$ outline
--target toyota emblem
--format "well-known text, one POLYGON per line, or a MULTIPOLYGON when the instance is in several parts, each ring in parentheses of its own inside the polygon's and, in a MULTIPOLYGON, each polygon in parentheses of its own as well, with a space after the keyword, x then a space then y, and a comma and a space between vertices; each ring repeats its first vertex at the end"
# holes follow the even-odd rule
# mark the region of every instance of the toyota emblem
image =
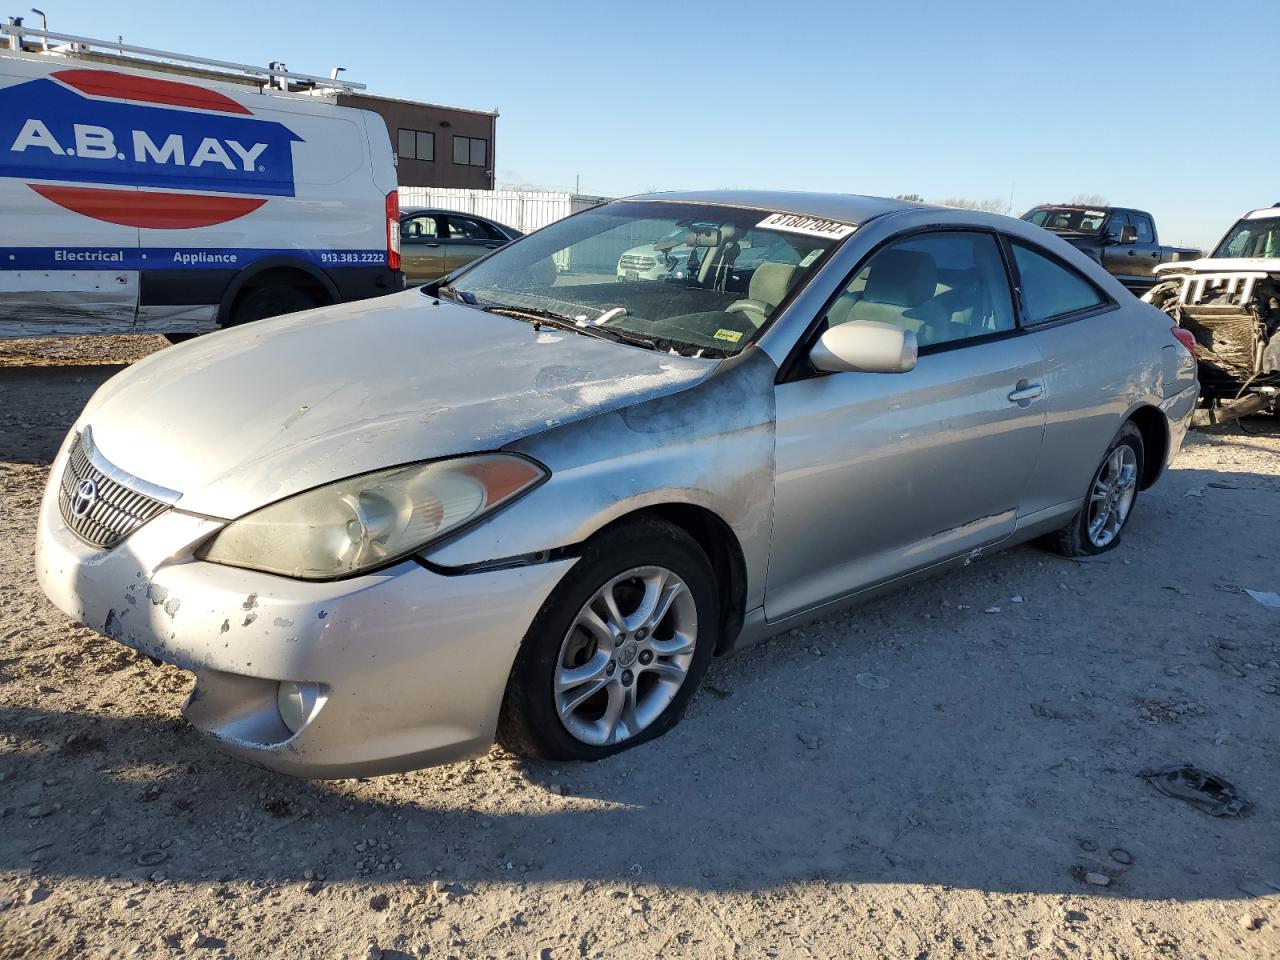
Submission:
POLYGON ((87 515, 97 501, 98 495, 98 489, 94 480, 86 479, 79 482, 76 487, 71 502, 71 510, 73 517, 82 518, 87 515))

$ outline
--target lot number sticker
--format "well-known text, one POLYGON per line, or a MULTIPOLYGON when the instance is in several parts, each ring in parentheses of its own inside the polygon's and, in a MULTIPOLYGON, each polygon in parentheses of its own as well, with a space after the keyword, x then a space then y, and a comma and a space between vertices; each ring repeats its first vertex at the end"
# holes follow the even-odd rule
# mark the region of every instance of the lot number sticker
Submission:
POLYGON ((853 233, 857 227, 839 221, 792 214, 772 214, 757 224, 757 228, 779 231, 837 240, 843 239, 853 233))

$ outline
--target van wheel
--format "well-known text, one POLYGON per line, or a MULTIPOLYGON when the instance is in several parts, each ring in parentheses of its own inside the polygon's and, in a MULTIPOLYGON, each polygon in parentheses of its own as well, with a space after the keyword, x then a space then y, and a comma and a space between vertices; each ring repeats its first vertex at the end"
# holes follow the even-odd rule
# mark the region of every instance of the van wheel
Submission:
POLYGON ((252 290, 243 296, 236 304, 225 326, 233 326, 313 308, 317 305, 308 294, 294 287, 282 286, 269 286, 252 290))

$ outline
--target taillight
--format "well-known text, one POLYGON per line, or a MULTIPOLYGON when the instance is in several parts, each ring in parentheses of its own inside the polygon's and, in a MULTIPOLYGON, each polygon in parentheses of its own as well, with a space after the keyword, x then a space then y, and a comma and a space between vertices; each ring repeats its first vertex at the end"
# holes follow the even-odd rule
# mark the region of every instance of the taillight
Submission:
POLYGON ((1174 326, 1171 331, 1173 335, 1187 350, 1194 358, 1196 354, 1196 341, 1194 335, 1188 330, 1178 326, 1174 326))
POLYGON ((386 229, 387 263, 389 270, 401 270, 400 237, 398 191, 392 191, 386 195, 386 216, 387 220, 386 229))

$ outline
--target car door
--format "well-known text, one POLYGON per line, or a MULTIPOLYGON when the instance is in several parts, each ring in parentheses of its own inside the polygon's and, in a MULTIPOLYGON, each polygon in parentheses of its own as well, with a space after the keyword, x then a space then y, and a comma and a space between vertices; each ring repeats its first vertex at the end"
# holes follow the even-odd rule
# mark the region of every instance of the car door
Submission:
POLYGON ((455 214, 442 215, 443 227, 442 233, 445 264, 445 273, 450 273, 507 242, 498 232, 480 220, 455 214))
POLYGON ((826 325, 864 320, 896 323, 914 331, 920 343, 918 365, 907 374, 818 373, 804 360, 776 389, 775 513, 765 600, 766 617, 773 621, 994 543, 1013 532, 1021 498, 1039 455, 1045 423, 1040 354, 1032 341, 1017 330, 1005 260, 994 234, 971 231, 935 231, 904 236, 880 248, 857 269, 798 350, 803 358, 826 325))
POLYGON ((1126 213, 1118 211, 1111 213, 1103 227, 1102 236, 1102 266, 1110 273, 1118 277, 1130 276, 1133 270, 1132 241, 1123 242, 1130 226, 1126 213))
POLYGON ((1130 224, 1134 227, 1134 242, 1131 246, 1129 255, 1132 261, 1131 275, 1151 280, 1153 271, 1160 261, 1159 251, 1151 218, 1144 213, 1133 212, 1128 215, 1130 224))
POLYGON ((1020 293, 1023 327, 1042 355, 1047 421, 1044 446, 1023 504, 1023 515, 1029 517, 1080 501, 1128 406, 1134 378, 1143 375, 1142 365, 1134 359, 1145 355, 1147 330, 1143 324, 1116 323, 1118 304, 1083 273, 1055 257, 1051 252, 1023 240, 1013 240, 1009 247, 1020 293))
POLYGON ((439 215, 427 213, 410 215, 401 220, 401 267, 408 283, 424 283, 442 276, 446 273, 444 252, 439 224, 439 215))

